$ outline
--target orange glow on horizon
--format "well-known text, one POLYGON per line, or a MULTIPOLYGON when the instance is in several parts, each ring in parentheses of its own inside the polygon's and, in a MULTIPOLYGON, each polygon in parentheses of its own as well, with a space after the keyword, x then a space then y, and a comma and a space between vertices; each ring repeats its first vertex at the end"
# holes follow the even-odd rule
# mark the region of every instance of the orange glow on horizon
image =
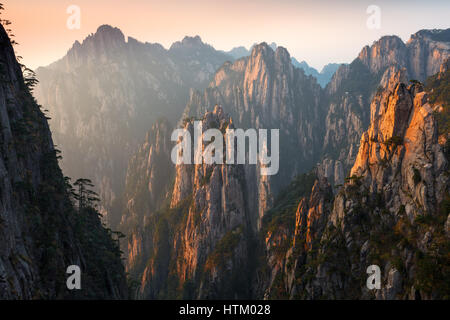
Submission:
MULTIPOLYGON (((4 4, 6 9, 3 15, 12 22, 12 28, 19 45, 17 50, 31 68, 48 64, 64 56, 75 40, 81 41, 104 23, 120 28, 124 34, 145 42, 157 42, 168 48, 171 44, 187 35, 199 35, 203 41, 213 45, 216 49, 229 50, 237 46, 244 46, 248 48, 255 42, 274 42, 287 48, 291 55, 319 69, 328 62, 351 62, 365 44, 370 44, 384 34, 396 34, 407 40, 410 34, 424 28, 448 28, 446 11, 431 5, 428 10, 421 8, 419 4, 408 2, 408 13, 401 6, 395 11, 397 4, 381 4, 383 21, 381 30, 369 30, 366 26, 368 0, 356 3, 345 1, 338 3, 331 1, 294 1, 290 0, 274 1, 269 0, 240 2, 235 0, 220 2, 200 0, 194 1, 95 0, 32 0, 5 0, 4 4), (66 26, 68 15, 65 10, 73 3, 81 7, 81 30, 69 30, 66 26), (423 19, 413 19, 419 13, 423 19), (398 23, 399 19, 405 22, 400 27, 398 23)), ((450 4, 443 2, 439 6, 447 6, 450 10, 450 4)))

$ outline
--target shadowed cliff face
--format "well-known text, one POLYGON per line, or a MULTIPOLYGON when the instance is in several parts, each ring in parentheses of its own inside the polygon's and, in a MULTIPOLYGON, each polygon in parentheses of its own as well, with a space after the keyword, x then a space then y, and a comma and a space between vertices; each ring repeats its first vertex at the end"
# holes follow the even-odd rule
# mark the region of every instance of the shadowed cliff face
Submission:
POLYGON ((125 298, 127 294, 124 270, 121 263, 119 249, 109 233, 102 227, 97 212, 93 209, 75 211, 69 198, 68 186, 58 165, 56 152, 46 118, 32 96, 26 83, 30 83, 29 79, 24 79, 9 39, 3 27, 0 26, 0 121, 1 125, 0 140, 0 299, 111 298, 125 298), (66 287, 67 267, 73 264, 80 266, 82 271, 82 290, 69 292, 66 287))
POLYGON ((172 130, 168 121, 163 119, 156 122, 146 136, 145 141, 131 157, 127 169, 125 192, 118 202, 116 209, 120 214, 118 229, 128 236, 128 241, 121 244, 127 258, 127 271, 132 271, 140 264, 147 259, 151 246, 152 239, 148 237, 148 233, 144 234, 140 231, 153 220, 155 213, 162 208, 166 207, 170 204, 175 172, 175 166, 171 160, 171 150, 173 146, 171 139, 172 130))
MULTIPOLYGON (((96 33, 89 36, 82 43, 76 42, 65 57, 49 66, 37 69, 37 76, 40 82, 35 91, 36 99, 50 111, 52 119, 50 123, 56 144, 60 147, 63 156, 62 169, 70 176, 91 178, 97 187, 104 206, 103 213, 108 213, 115 207, 124 190, 127 166, 130 157, 144 138, 147 131, 156 120, 165 116, 172 124, 178 120, 188 100, 190 88, 198 88, 206 86, 217 68, 232 57, 215 50, 201 41, 199 37, 192 38, 188 37, 176 43, 168 51, 158 44, 142 43, 132 38, 127 40, 119 29, 108 26, 101 26, 96 33)), ((118 226, 120 214, 114 211, 107 219, 111 225, 118 226)))
POLYGON ((173 145, 171 139, 172 129, 167 120, 160 120, 155 123, 147 134, 144 142, 130 159, 127 170, 125 192, 123 197, 124 201, 123 206, 124 206, 120 222, 120 229, 124 231, 129 231, 133 226, 146 224, 146 216, 154 212, 164 205, 171 193, 173 185, 174 167, 170 156, 173 145))
POLYGON ((344 298, 409 299, 423 298, 436 299, 448 297, 448 222, 448 162, 438 141, 438 129, 433 110, 436 106, 431 103, 421 84, 406 85, 397 81, 403 77, 400 72, 392 74, 386 89, 375 94, 371 106, 371 120, 369 129, 362 135, 358 155, 345 185, 339 189, 335 198, 330 198, 326 181, 319 180, 313 188, 309 201, 302 199, 297 209, 295 231, 286 235, 287 240, 294 237, 293 246, 282 249, 283 254, 274 255, 277 249, 267 245, 267 259, 269 266, 277 265, 282 267, 271 268, 266 296, 275 297, 314 299, 323 298, 340 299, 344 298), (365 284, 367 277, 366 268, 373 264, 379 265, 382 271, 382 290, 368 291, 365 284))

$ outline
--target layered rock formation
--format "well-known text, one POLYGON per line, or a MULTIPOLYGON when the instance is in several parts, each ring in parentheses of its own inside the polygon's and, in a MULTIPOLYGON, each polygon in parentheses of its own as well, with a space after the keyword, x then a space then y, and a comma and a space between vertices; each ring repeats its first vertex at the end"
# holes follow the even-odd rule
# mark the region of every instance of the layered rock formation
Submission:
POLYGON ((407 68, 410 78, 422 81, 429 76, 438 72, 441 65, 449 57, 450 43, 450 30, 422 30, 412 35, 410 39, 406 44, 399 38, 395 36, 384 36, 370 47, 366 46, 359 55, 359 59, 369 68, 372 73, 377 73, 382 72, 385 67, 389 65, 398 65, 407 68))
POLYGON ((397 36, 384 37, 369 47, 365 47, 352 64, 340 66, 324 92, 311 77, 293 67, 288 52, 281 47, 275 50, 266 44, 255 45, 249 55, 233 63, 222 63, 233 58, 204 44, 199 37, 187 37, 167 50, 157 44, 141 43, 130 37, 127 42, 120 30, 107 26, 102 26, 82 43, 76 43, 64 58, 48 67, 38 69, 38 76, 42 83, 36 88, 37 99, 51 112, 54 135, 63 152, 63 168, 69 175, 91 177, 98 186, 104 206, 104 213, 110 212, 108 220, 113 227, 120 224, 123 195, 129 158, 142 140, 150 124, 163 114, 173 123, 179 119, 181 110, 188 99, 189 88, 205 87, 215 72, 214 79, 204 92, 192 91, 184 116, 200 116, 218 104, 232 116, 238 127, 269 128, 281 128, 282 154, 281 172, 273 179, 261 182, 255 173, 246 170, 249 179, 257 181, 252 191, 254 203, 250 205, 262 215, 271 204, 274 195, 296 174, 310 170, 320 160, 321 170, 333 186, 342 184, 355 159, 360 136, 370 123, 369 107, 371 99, 378 87, 385 87, 391 73, 402 68, 406 70, 405 77, 421 80, 433 73, 448 55, 449 42, 447 30, 419 31, 405 45, 397 36))
MULTIPOLYGON (((291 60, 292 64, 296 67, 303 70, 306 75, 311 75, 315 78, 322 88, 326 87, 326 86, 330 81, 333 75, 337 70, 341 64, 335 63, 329 63, 324 66, 320 72, 314 68, 308 65, 307 61, 302 61, 300 62, 292 56, 291 60)), ((248 50, 242 46, 234 48, 226 53, 232 56, 235 60, 245 57, 250 56, 256 43, 248 50)), ((275 52, 277 46, 274 42, 270 46, 275 52)))
POLYGON ((436 71, 449 55, 449 30, 419 31, 405 44, 397 37, 384 37, 362 51, 351 64, 340 66, 325 89, 302 70, 294 67, 286 49, 265 44, 255 45, 249 55, 232 62, 225 62, 229 57, 202 43, 199 37, 185 39, 166 50, 157 44, 144 44, 130 38, 126 43, 119 29, 104 26, 81 44, 76 43, 65 58, 38 72, 42 84, 37 89, 39 100, 51 109, 56 140, 62 145, 67 173, 77 176, 92 176, 98 184, 110 214, 108 221, 129 235, 127 246, 127 270, 137 282, 136 297, 143 298, 384 298, 445 297, 445 286, 436 286, 440 278, 433 266, 445 266, 446 239, 443 220, 449 221, 443 210, 447 187, 447 161, 439 143, 433 111, 442 107, 433 104, 419 83, 407 86, 409 79, 423 80, 436 71), (280 129, 280 172, 275 176, 260 176, 260 165, 172 165, 170 158, 171 143, 169 139, 172 128, 168 121, 160 121, 153 126, 142 145, 138 146, 150 124, 162 114, 191 131, 194 119, 201 119, 204 129, 217 128, 223 133, 226 127, 280 129), (376 263, 385 271, 383 289, 375 293, 365 290, 366 267, 376 263), (315 169, 313 173, 301 175, 285 188, 296 175, 315 169), (181 108, 187 104, 180 120, 181 108), (206 87, 203 91, 188 89, 206 87))
POLYGON ((24 78, 20 66, 16 60, 12 46, 3 26, 0 26, 0 121, 1 125, 0 144, 0 299, 61 299, 100 298, 117 299, 126 298, 128 293, 118 245, 112 240, 110 231, 104 229, 98 216, 98 212, 91 208, 75 210, 69 198, 71 192, 68 183, 64 178, 57 162, 57 151, 54 147, 47 120, 29 91, 35 82, 33 78, 24 78), (71 265, 78 265, 81 269, 81 290, 69 291, 66 286, 66 268, 71 265))
POLYGON ((263 199, 254 205, 262 217, 264 211, 269 208, 274 195, 296 174, 308 171, 320 160, 319 170, 322 175, 328 178, 333 187, 343 184, 356 158, 362 133, 368 127, 370 119, 370 103, 375 93, 388 86, 388 80, 401 69, 401 81, 407 81, 414 76, 421 80, 439 70, 439 66, 449 55, 449 42, 447 30, 436 30, 432 32, 421 31, 413 35, 408 43, 404 44, 398 37, 392 36, 384 37, 369 47, 365 47, 350 65, 341 65, 323 93, 312 78, 305 77, 304 73, 291 67, 289 55, 285 49, 279 47, 274 53, 267 44, 255 45, 250 56, 239 60, 232 64, 228 63, 218 70, 214 79, 203 93, 194 92, 191 97, 184 116, 198 116, 218 104, 231 114, 237 125, 241 127, 270 128, 281 128, 280 140, 284 142, 280 150, 281 165, 280 174, 267 181, 258 181, 254 190, 265 190, 263 199), (419 55, 427 57, 423 59, 412 58, 419 55))

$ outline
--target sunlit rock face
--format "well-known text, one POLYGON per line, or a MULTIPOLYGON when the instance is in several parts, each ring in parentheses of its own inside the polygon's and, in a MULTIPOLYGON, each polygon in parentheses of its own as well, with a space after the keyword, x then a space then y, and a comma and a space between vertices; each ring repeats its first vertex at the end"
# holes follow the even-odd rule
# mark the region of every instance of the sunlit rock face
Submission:
POLYGON ((387 200, 387 205, 394 211, 398 211, 400 206, 405 206, 406 212, 412 220, 416 215, 436 211, 436 206, 442 199, 445 188, 445 171, 447 164, 437 138, 437 130, 431 105, 427 101, 427 93, 418 85, 407 86, 401 83, 397 83, 392 90, 388 90, 376 96, 371 104, 372 121, 368 131, 363 134, 360 148, 357 158, 351 171, 351 175, 364 176, 370 181, 370 191, 383 193, 387 200))
MULTIPOLYGON (((450 37, 449 30, 422 30, 412 35, 409 41, 405 43, 399 38, 395 36, 385 36, 371 45, 363 48, 357 58, 351 64, 342 66, 337 70, 326 89, 329 96, 328 102, 329 107, 325 125, 325 138, 323 152, 322 168, 329 168, 343 165, 344 176, 347 176, 355 160, 359 147, 360 137, 369 125, 370 121, 370 106, 372 99, 376 92, 388 86, 388 82, 392 75, 397 74, 400 78, 395 80, 407 83, 412 79, 421 81, 438 72, 442 64, 450 55, 450 37), (396 73, 402 69, 402 73, 396 73), (335 164, 335 160, 340 162, 335 164)), ((340 169, 334 170, 327 169, 325 172, 332 185, 342 184, 340 169)))
MULTIPOLYGON (((438 110, 439 105, 433 105, 429 98, 435 88, 429 88, 431 92, 425 92, 421 83, 406 84, 400 81, 404 78, 405 70, 392 70, 384 89, 378 91, 372 101, 370 126, 362 135, 358 152, 349 176, 334 197, 330 186, 322 173, 328 167, 318 168, 318 178, 309 196, 300 199, 295 216, 295 229, 284 224, 276 231, 271 230, 266 235, 266 260, 270 271, 266 277, 264 296, 268 298, 335 299, 439 299, 446 295, 445 283, 433 279, 445 269, 448 240, 448 194, 449 190, 448 161, 438 135, 438 125, 433 110, 438 110), (382 269, 380 290, 368 290, 365 284, 367 277, 366 268, 374 263, 382 269), (429 270, 430 265, 436 266, 429 270)), ((436 78, 447 79, 445 75, 441 74, 436 78)), ((446 72, 444 65, 440 70, 446 72)))
POLYGON ((387 66, 396 65, 407 68, 410 78, 422 81, 429 76, 439 72, 439 68, 446 60, 449 56, 450 44, 450 34, 448 30, 423 30, 411 35, 411 37, 405 44, 399 37, 393 36, 386 36, 377 41, 371 46, 366 46, 361 52, 358 57, 374 74, 384 70, 387 66))
MULTIPOLYGON (((361 248, 359 261, 369 265, 374 261, 380 261, 385 273, 385 284, 383 290, 377 291, 375 298, 380 299, 415 298, 419 297, 430 298, 438 296, 443 293, 436 289, 430 290, 420 289, 421 278, 419 278, 417 268, 422 268, 417 256, 418 251, 428 255, 433 245, 440 246, 437 232, 442 226, 439 221, 434 227, 420 226, 420 216, 438 220, 443 213, 440 206, 448 189, 448 163, 438 142, 437 125, 432 111, 432 107, 428 102, 428 95, 420 84, 407 85, 394 80, 402 77, 398 74, 393 74, 388 89, 376 94, 371 105, 371 123, 369 129, 362 135, 359 151, 351 173, 352 177, 336 198, 330 219, 345 235, 348 250, 361 248), (396 236, 389 240, 389 250, 398 254, 398 261, 393 258, 375 260, 376 253, 381 250, 377 239, 381 235, 374 230, 384 227, 396 236), (378 222, 378 226, 371 231, 368 239, 354 231, 356 221, 364 216, 368 217, 358 223, 362 228, 378 222), (408 233, 421 228, 425 230, 410 239, 410 246, 398 241, 408 233)), ((371 293, 363 291, 359 294, 370 298, 371 293)))
MULTIPOLYGON (((254 212, 249 211, 246 201, 247 187, 244 165, 208 164, 203 162, 198 164, 176 164, 173 187, 168 200, 169 205, 164 212, 157 212, 148 218, 146 226, 135 231, 128 243, 128 269, 135 275, 140 275, 140 287, 136 295, 141 298, 170 297, 167 281, 174 277, 171 290, 192 298, 250 297, 249 247, 253 240, 253 231, 258 220, 254 212), (145 260, 139 257, 150 257, 145 260)), ((232 121, 221 108, 216 106, 213 111, 205 113, 201 121, 203 132, 209 129, 218 129, 222 134, 228 128, 233 128, 232 121)), ((188 121, 182 127, 193 135, 194 121, 188 121)), ((224 144, 223 154, 226 154, 228 145, 224 144)))

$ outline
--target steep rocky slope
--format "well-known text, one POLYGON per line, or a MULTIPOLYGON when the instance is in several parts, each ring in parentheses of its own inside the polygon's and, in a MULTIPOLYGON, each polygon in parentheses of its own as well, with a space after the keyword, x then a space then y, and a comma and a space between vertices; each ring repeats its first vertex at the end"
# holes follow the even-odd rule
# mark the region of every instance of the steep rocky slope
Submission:
POLYGON ((91 208, 75 209, 69 197, 71 192, 68 183, 64 178, 57 162, 57 151, 54 147, 46 118, 37 105, 29 90, 33 83, 31 78, 24 79, 9 39, 3 27, 0 26, 0 121, 1 125, 0 142, 0 299, 110 298, 127 298, 127 288, 118 245, 111 237, 111 233, 102 226, 97 212, 91 208), (81 278, 82 290, 69 291, 66 286, 66 268, 72 264, 80 266, 82 271, 81 278))
POLYGON ((395 36, 386 36, 375 42, 370 46, 364 47, 358 56, 351 64, 341 66, 336 72, 326 89, 329 108, 324 127, 326 128, 321 169, 333 185, 343 184, 343 178, 347 175, 356 157, 360 136, 369 125, 370 117, 370 104, 376 92, 386 87, 391 76, 399 70, 404 70, 401 81, 417 80, 421 81, 438 72, 441 65, 450 55, 450 31, 446 30, 422 30, 412 35, 410 39, 406 44, 399 38, 395 36), (340 173, 344 171, 344 176, 340 173))
MULTIPOLYGON (((158 44, 142 43, 130 37, 126 41, 123 33, 118 29, 105 25, 98 28, 97 32, 86 38, 82 43, 76 42, 65 57, 49 66, 37 69, 37 76, 40 82, 35 91, 35 95, 39 103, 49 110, 52 118, 50 123, 56 144, 60 146, 63 155, 62 168, 70 176, 80 176, 90 178, 97 186, 106 213, 115 207, 114 203, 124 190, 125 176, 129 157, 143 140, 150 126, 160 117, 166 117, 172 124, 177 121, 189 97, 189 88, 200 88, 206 86, 217 68, 232 57, 218 51, 201 41, 200 37, 187 37, 175 43, 168 51, 158 44)), ((117 225, 119 216, 112 214, 108 219, 111 225, 117 225)))
POLYGON ((406 44, 399 38, 395 36, 387 36, 374 43, 371 47, 367 46, 363 49, 359 55, 359 59, 374 73, 382 71, 386 66, 396 64, 404 67, 408 70, 409 78, 424 81, 428 76, 438 73, 441 65, 449 57, 450 43, 450 29, 444 30, 422 30, 412 35, 406 44))
MULTIPOLYGON (((175 180, 169 206, 150 216, 144 228, 140 228, 134 232, 128 246, 129 258, 129 272, 141 282, 137 292, 139 298, 249 298, 251 287, 249 271, 253 226, 257 219, 254 212, 249 211, 246 201, 247 188, 243 165, 209 164, 178 164, 176 168, 175 180)), ((216 128, 224 132, 226 128, 232 128, 230 118, 226 116, 221 108, 217 107, 211 112, 207 112, 202 119, 203 130, 216 128)), ((189 121, 183 126, 193 134, 193 122, 189 121)))
MULTIPOLYGON (((308 65, 307 61, 302 61, 300 62, 292 56, 291 60, 292 64, 296 67, 303 70, 306 75, 312 75, 323 88, 329 83, 333 75, 337 70, 341 64, 333 63, 329 63, 324 66, 320 72, 314 68, 308 65)), ((232 56, 235 60, 245 57, 250 56, 255 45, 248 50, 242 46, 234 48, 226 53, 232 56)), ((276 50, 277 46, 274 42, 269 46, 274 50, 276 50)))
MULTIPOLYGON (((314 299, 324 298, 431 299, 448 298, 450 294, 448 260, 450 236, 448 232, 449 204, 448 161, 438 140, 438 130, 432 106, 422 85, 417 83, 408 86, 398 80, 403 76, 399 72, 392 75, 385 89, 378 92, 371 103, 371 120, 369 129, 362 135, 358 154, 349 177, 334 199, 330 196, 331 188, 323 178, 316 183, 308 200, 302 199, 298 206, 294 233, 287 234, 292 245, 281 248, 273 242, 274 235, 268 233, 266 243, 268 265, 280 267, 270 269, 268 287, 265 292, 266 297, 276 297, 314 299), (370 291, 366 288, 366 268, 374 263, 382 269, 382 286, 380 290, 370 291), (277 247, 282 253, 275 254, 277 247)), ((283 234, 283 229, 276 231, 283 234)))
POLYGON ((171 140, 172 128, 168 121, 164 119, 158 121, 153 125, 151 130, 147 133, 145 141, 133 155, 129 161, 127 172, 121 212, 121 217, 119 227, 123 232, 127 232, 135 226, 146 224, 146 217, 160 208, 164 206, 172 191, 175 167, 171 160, 171 151, 174 143, 171 140))

